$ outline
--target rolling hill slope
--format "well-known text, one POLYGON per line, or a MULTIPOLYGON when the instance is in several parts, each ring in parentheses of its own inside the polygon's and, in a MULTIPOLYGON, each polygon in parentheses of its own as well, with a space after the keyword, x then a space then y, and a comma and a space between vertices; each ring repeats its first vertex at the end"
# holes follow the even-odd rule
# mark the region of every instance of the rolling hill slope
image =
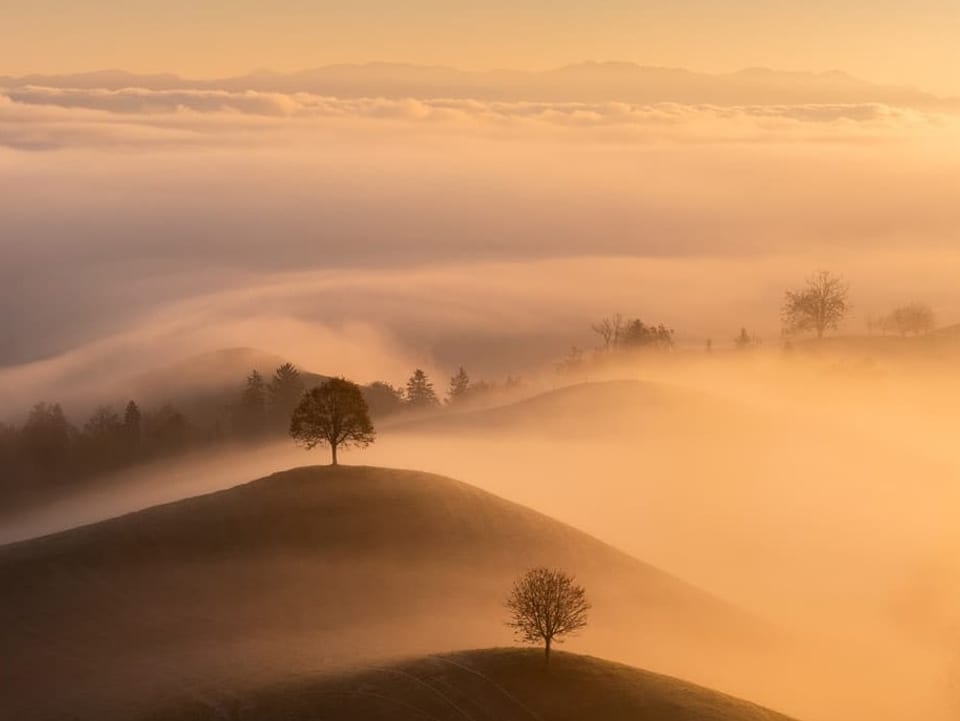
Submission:
POLYGON ((427 657, 393 664, 384 664, 345 674, 297 680, 232 699, 197 699, 148 717, 152 721, 209 721, 226 718, 256 721, 281 718, 294 720, 321 719, 384 721, 588 721, 789 721, 787 717, 756 705, 681 681, 595 658, 563 653, 555 656, 548 671, 543 668, 541 655, 533 650, 493 649, 427 657))
POLYGON ((536 564, 561 566, 577 574, 590 590, 596 614, 591 639, 641 642, 654 662, 696 648, 706 664, 711 648, 742 642, 759 631, 751 619, 705 593, 559 522, 456 481, 416 472, 354 467, 295 469, 222 492, 169 504, 66 532, 0 548, 0 648, 17 662, 4 671, 12 691, 3 701, 14 718, 108 718, 124 716, 188 685, 223 687, 270 681, 307 669, 336 666, 357 659, 440 651, 506 641, 501 600, 516 574, 536 564))

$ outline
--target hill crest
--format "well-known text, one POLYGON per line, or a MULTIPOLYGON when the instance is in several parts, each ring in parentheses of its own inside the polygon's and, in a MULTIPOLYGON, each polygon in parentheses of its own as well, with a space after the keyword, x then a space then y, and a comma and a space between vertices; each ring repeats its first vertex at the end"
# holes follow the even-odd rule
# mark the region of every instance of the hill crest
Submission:
MULTIPOLYGON (((559 652, 545 669, 539 651, 510 648, 492 648, 407 659, 359 668, 334 675, 300 678, 234 697, 229 704, 235 714, 247 718, 336 718, 342 721, 423 721, 567 721, 578 718, 594 721, 790 721, 787 717, 757 705, 685 681, 593 657, 559 652)), ((149 717, 146 721, 201 721, 223 717, 223 702, 209 699, 191 702, 149 717)))

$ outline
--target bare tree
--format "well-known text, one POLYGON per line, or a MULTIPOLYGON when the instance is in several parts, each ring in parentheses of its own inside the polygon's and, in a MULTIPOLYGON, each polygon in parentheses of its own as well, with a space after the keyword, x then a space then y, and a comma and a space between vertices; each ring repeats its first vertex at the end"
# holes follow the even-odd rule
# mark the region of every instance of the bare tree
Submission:
POLYGON ((331 449, 333 466, 338 464, 338 447, 366 447, 375 441, 375 431, 360 386, 342 378, 332 378, 306 393, 292 415, 290 429, 291 436, 308 450, 320 445, 328 445, 331 449))
POLYGON ((850 309, 849 300, 849 287, 843 279, 827 271, 820 271, 808 279, 805 287, 797 291, 787 291, 782 313, 785 332, 791 334, 814 331, 820 340, 828 329, 836 329, 841 321, 846 317, 850 309))
POLYGON ((529 571, 516 581, 505 605, 512 615, 507 625, 513 628, 518 638, 527 643, 544 642, 545 664, 549 664, 551 646, 555 638, 559 642, 562 637, 584 628, 587 623, 587 613, 590 608, 583 587, 576 584, 574 578, 561 570, 542 568, 536 568, 529 571))
POLYGON ((603 341, 605 350, 609 350, 619 345, 624 325, 624 321, 622 315, 618 313, 612 316, 604 318, 591 326, 592 330, 600 336, 603 341))

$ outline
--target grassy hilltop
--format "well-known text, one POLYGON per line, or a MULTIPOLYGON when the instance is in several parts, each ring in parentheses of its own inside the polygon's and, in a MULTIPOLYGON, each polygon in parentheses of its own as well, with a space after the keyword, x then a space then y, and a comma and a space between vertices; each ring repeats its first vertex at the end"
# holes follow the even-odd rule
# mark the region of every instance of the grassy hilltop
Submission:
POLYGON ((296 680, 232 698, 197 699, 149 716, 147 721, 213 721, 217 719, 260 721, 279 718, 300 721, 676 721, 790 721, 787 717, 753 704, 679 680, 586 656, 558 652, 547 671, 538 651, 512 649, 491 649, 425 657, 396 663, 380 664, 346 673, 296 680))

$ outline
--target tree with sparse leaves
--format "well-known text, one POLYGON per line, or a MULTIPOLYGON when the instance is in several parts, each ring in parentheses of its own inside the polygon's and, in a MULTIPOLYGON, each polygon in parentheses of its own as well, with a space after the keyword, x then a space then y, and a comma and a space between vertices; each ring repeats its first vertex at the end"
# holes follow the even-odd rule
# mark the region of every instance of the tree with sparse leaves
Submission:
POLYGON ((430 408, 439 405, 439 400, 432 384, 425 372, 421 369, 416 369, 406 384, 405 401, 408 406, 415 409, 430 408))
POLYGON ((319 445, 330 446, 333 466, 338 464, 338 449, 344 447, 366 447, 375 441, 375 432, 369 413, 368 406, 358 385, 342 378, 332 378, 306 393, 294 411, 291 419, 290 434, 295 440, 309 450, 319 445))
POLYGON ((782 315, 785 332, 789 335, 813 331, 820 340, 827 330, 835 330, 850 311, 849 294, 849 286, 842 278, 827 271, 821 271, 808 279, 805 287, 799 290, 786 292, 782 315))
POLYGON ((611 350, 615 349, 619 346, 622 336, 625 323, 620 313, 604 318, 591 326, 592 331, 600 336, 603 342, 604 350, 611 350))
POLYGON ((516 581, 505 604, 511 616, 506 624, 513 629, 519 640, 529 643, 544 643, 545 664, 549 665, 551 647, 554 641, 560 642, 563 637, 580 630, 587 625, 587 615, 590 607, 584 588, 576 584, 574 577, 558 569, 536 568, 529 571, 516 581))

